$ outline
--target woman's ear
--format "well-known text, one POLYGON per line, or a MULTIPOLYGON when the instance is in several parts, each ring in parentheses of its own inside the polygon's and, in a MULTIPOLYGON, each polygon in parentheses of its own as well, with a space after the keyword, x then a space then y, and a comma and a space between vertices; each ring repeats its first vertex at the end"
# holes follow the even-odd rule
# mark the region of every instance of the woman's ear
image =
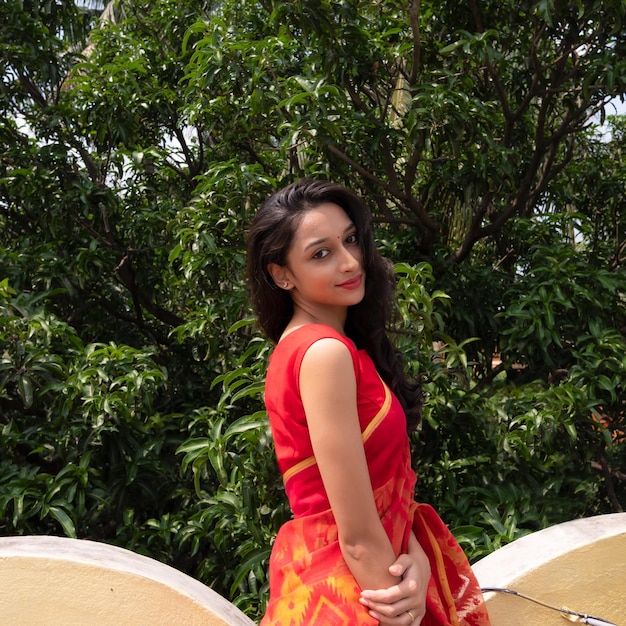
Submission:
POLYGON ((288 272, 287 268, 276 263, 271 263, 266 267, 269 273, 277 286, 283 289, 287 290, 291 290, 291 283, 289 279, 288 272))

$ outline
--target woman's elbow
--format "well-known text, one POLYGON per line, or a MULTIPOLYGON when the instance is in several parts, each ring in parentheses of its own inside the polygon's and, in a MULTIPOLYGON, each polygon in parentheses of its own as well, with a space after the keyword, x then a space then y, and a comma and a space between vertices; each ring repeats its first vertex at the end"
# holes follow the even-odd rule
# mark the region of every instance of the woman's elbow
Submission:
POLYGON ((367 562, 372 556, 385 550, 387 541, 385 541, 386 536, 380 536, 376 533, 371 532, 371 530, 366 529, 360 532, 347 533, 339 538, 339 542, 340 548, 345 559, 354 562, 367 562))
POLYGON ((367 541, 352 540, 341 540, 340 538, 339 543, 341 551, 345 559, 349 561, 357 562, 365 560, 371 551, 367 541))

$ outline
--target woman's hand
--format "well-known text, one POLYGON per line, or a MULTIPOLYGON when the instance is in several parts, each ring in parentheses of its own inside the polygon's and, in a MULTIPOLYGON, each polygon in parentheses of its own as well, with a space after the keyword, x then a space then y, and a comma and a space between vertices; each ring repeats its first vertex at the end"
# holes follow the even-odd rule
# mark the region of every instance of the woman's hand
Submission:
POLYGON ((389 568, 389 574, 401 577, 401 582, 386 589, 370 590, 362 590, 360 602, 368 607, 371 616, 379 620, 382 626, 419 626, 425 613, 427 590, 431 572, 428 558, 411 532, 407 554, 402 554, 389 568))

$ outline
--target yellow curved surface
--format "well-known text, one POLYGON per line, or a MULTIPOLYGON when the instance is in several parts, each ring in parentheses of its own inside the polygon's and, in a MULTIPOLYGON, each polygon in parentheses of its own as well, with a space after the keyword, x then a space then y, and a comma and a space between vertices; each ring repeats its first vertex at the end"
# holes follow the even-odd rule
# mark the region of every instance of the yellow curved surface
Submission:
POLYGON ((93 542, 54 537, 0 538, 0 623, 12 626, 181 626, 252 626, 253 622, 226 600, 199 582, 164 564, 119 548, 93 542))
MULTIPOLYGON (((482 587, 505 587, 549 604, 604 619, 619 626, 626 626, 626 512, 567 522, 517 540, 476 563, 473 568, 482 587)), ((485 596, 493 626, 566 626, 569 622, 560 613, 508 594, 488 593, 485 596)))

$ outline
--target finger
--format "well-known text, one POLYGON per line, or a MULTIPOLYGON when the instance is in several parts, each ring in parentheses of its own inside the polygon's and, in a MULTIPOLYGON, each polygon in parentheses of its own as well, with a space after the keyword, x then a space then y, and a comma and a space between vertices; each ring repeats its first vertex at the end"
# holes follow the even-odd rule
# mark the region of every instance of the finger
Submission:
POLYGON ((394 576, 402 577, 408 569, 412 566, 413 562, 409 555, 405 554, 401 554, 396 560, 389 568, 389 572, 394 576))
POLYGON ((421 623, 423 618, 423 614, 419 614, 414 610, 412 611, 403 611, 399 616, 390 617, 375 611, 370 611, 370 615, 375 619, 379 621, 380 626, 419 626, 421 623))
POLYGON ((399 601, 392 603, 380 602, 376 602, 369 600, 361 599, 361 603, 368 608, 370 612, 375 613, 378 620, 381 616, 385 619, 396 618, 400 618, 399 624, 407 620, 401 618, 410 609, 414 616, 420 615, 420 611, 414 607, 416 606, 414 599, 404 598, 399 601))
POLYGON ((361 597, 367 604, 390 604, 400 600, 407 594, 403 594, 402 590, 398 585, 394 585, 386 589, 370 590, 363 590, 361 593, 361 597))

